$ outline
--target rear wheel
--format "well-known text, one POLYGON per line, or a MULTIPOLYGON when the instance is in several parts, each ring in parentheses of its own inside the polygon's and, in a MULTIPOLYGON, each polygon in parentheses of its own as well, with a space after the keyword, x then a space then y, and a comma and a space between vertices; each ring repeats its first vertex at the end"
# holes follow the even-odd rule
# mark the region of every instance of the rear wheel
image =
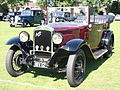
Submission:
POLYGON ((35 24, 29 23, 29 24, 32 28, 34 25, 35 24))
POLYGON ((8 52, 6 58, 6 67, 7 71, 10 75, 14 77, 18 76, 22 74, 27 70, 27 66, 26 66, 22 64, 23 60, 22 52, 20 51, 18 47, 14 46, 12 46, 8 52))
POLYGON ((26 27, 28 24, 29 23, 25 20, 23 20, 22 25, 22 27, 26 27))
POLYGON ((105 55, 106 58, 110 58, 108 57, 112 56, 113 43, 113 39, 112 36, 109 40, 108 45, 106 47, 108 51, 105 55))
POLYGON ((86 63, 86 57, 84 51, 81 49, 79 49, 74 55, 70 55, 68 60, 67 67, 67 78, 68 82, 71 87, 75 87, 79 85, 80 85, 84 78, 86 63))

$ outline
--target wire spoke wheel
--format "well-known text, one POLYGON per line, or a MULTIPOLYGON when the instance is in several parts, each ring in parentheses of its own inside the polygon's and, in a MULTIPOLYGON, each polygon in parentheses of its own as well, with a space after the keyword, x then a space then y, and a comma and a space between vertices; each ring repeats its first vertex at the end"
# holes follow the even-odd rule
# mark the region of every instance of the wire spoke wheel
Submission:
POLYGON ((17 46, 12 46, 8 52, 6 58, 6 68, 9 74, 14 77, 18 76, 22 74, 27 70, 27 65, 26 67, 23 63, 23 59, 24 60, 22 56, 22 53, 17 46))
POLYGON ((76 61, 75 64, 74 71, 74 75, 76 82, 78 79, 78 81, 83 77, 84 69, 82 57, 80 57, 78 56, 76 61))
POLYGON ((19 71, 21 69, 23 58, 22 59, 22 54, 20 50, 16 51, 16 52, 13 57, 12 65, 14 70, 17 71, 19 71))

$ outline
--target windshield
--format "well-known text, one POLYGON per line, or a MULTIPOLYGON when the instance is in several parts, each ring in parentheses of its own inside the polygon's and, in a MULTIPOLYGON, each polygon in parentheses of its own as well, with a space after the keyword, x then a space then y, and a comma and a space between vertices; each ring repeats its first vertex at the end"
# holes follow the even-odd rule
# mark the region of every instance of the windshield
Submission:
POLYGON ((33 15, 33 12, 30 10, 23 10, 21 14, 22 15, 29 15, 29 16, 33 15))
POLYGON ((88 12, 88 10, 89 12, 88 7, 84 6, 86 7, 83 6, 81 7, 49 7, 48 10, 48 23, 51 24, 49 23, 63 22, 69 22, 73 23, 82 24, 83 26, 83 24, 87 25, 88 23, 88 14, 89 16, 88 12))
POLYGON ((8 15, 10 16, 14 16, 16 14, 13 12, 9 12, 8 15))

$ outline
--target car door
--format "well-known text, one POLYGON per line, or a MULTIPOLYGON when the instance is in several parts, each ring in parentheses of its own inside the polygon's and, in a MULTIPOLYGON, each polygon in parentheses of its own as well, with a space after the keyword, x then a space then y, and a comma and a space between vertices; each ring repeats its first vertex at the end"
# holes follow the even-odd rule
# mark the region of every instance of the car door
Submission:
POLYGON ((36 24, 40 24, 40 19, 41 21, 40 15, 40 11, 34 11, 34 23, 36 24))
POLYGON ((92 49, 95 48, 97 48, 101 39, 101 36, 103 32, 103 24, 92 24, 92 26, 89 30, 88 34, 88 38, 87 42, 92 49))

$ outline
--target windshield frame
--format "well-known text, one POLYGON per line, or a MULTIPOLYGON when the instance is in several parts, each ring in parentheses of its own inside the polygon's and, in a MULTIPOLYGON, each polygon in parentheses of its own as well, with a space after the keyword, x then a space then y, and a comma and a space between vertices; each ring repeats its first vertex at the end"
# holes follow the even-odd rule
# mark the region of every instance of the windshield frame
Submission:
POLYGON ((65 13, 64 9, 65 10, 65 9, 69 11, 65 11, 67 12, 69 12, 71 14, 72 8, 73 10, 72 14, 73 15, 68 15, 74 17, 72 18, 77 18, 73 21, 64 21, 67 22, 73 22, 77 24, 88 25, 90 21, 89 11, 89 7, 87 6, 81 6, 77 7, 48 7, 48 24, 57 23, 54 19, 54 18, 59 17, 63 17, 64 19, 64 14, 63 15, 61 11, 63 11, 63 13, 65 13), (84 15, 77 15, 81 12, 78 10, 84 11, 84 15), (58 16, 56 15, 59 14, 58 16), (51 15, 52 13, 52 17, 51 15), (61 12, 58 12, 59 11, 61 12))

